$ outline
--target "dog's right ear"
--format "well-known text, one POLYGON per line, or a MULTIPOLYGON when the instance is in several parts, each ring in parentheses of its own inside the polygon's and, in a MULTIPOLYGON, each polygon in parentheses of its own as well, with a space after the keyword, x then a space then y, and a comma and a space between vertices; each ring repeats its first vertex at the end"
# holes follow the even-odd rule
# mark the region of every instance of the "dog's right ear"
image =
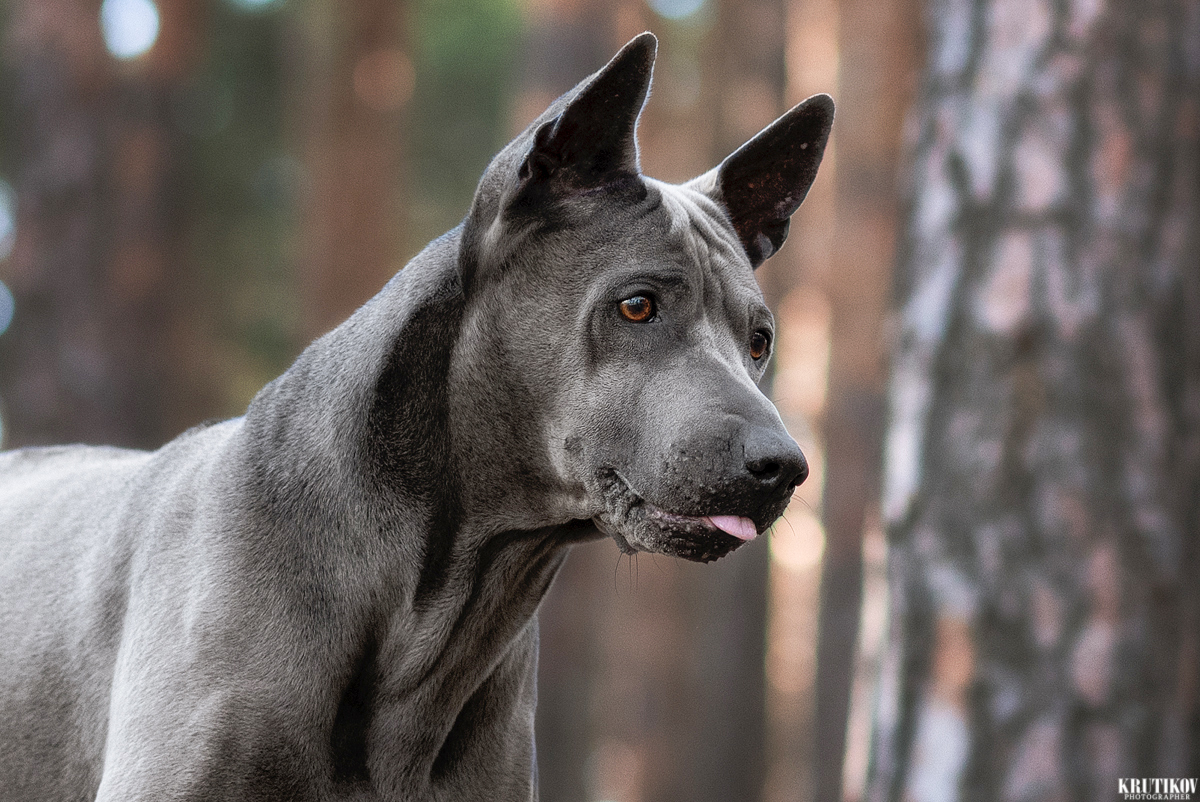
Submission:
POLYGON ((596 188, 619 178, 637 174, 640 170, 636 137, 636 125, 649 91, 658 41, 653 34, 646 32, 632 39, 602 69, 583 81, 564 97, 567 105, 559 114, 541 125, 534 134, 532 146, 519 167, 518 177, 525 186, 543 184, 565 189, 596 188))
POLYGON ((781 247, 787 236, 790 217, 800 206, 815 178, 830 134, 834 113, 834 103, 828 95, 818 94, 795 106, 726 158, 717 168, 689 182, 689 186, 708 195, 725 206, 752 266, 756 268, 781 247))

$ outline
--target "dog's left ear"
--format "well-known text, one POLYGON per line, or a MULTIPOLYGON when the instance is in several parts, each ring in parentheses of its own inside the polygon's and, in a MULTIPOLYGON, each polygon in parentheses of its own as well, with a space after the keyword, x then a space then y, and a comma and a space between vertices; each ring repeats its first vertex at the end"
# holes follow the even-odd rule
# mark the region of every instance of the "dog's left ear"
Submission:
POLYGON ((649 90, 658 41, 649 31, 632 39, 602 69, 583 81, 565 97, 566 105, 558 115, 541 125, 535 135, 533 144, 519 169, 519 177, 525 182, 555 181, 572 187, 597 187, 620 175, 636 175, 639 171, 635 127, 649 90))
POLYGON ((831 129, 834 113, 833 100, 828 95, 820 94, 809 98, 791 109, 730 155, 717 168, 688 183, 725 206, 753 267, 757 267, 781 247, 787 236, 790 217, 800 206, 816 176, 831 129))

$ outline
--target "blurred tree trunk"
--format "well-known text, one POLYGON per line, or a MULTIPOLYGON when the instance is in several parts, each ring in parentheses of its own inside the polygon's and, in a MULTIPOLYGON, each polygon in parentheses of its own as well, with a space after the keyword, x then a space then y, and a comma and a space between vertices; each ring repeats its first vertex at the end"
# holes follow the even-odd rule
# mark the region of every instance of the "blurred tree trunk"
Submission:
MULTIPOLYGON (((536 727, 540 798, 546 801, 594 799, 593 786, 604 781, 593 759, 601 734, 614 723, 597 721, 599 710, 623 709, 622 701, 611 699, 597 706, 601 668, 604 662, 604 598, 614 588, 613 553, 609 543, 574 548, 539 611, 541 645, 538 676, 539 696, 536 727)), ((520 90, 514 105, 514 134, 543 111, 551 102, 614 54, 611 9, 602 3, 586 2, 559 7, 530 2, 526 11, 529 25, 520 68, 520 90)))
POLYGON ((1200 532, 1200 30, 1200 5, 1184 0, 1115 0, 1107 4, 1042 0, 935 0, 929 4, 930 46, 915 135, 906 231, 899 258, 899 314, 884 478, 884 510, 890 541, 891 625, 877 716, 869 797, 873 800, 1117 800, 1118 778, 1200 776, 1200 704, 1198 697, 1197 539, 1200 532))
POLYGON ((293 57, 297 60, 295 85, 304 91, 295 97, 295 121, 308 182, 304 192, 301 235, 301 339, 306 343, 337 325, 375 294, 399 268, 398 247, 402 225, 400 204, 402 135, 402 111, 412 95, 415 78, 405 36, 406 4, 392 0, 351 0, 338 3, 306 2, 300 11, 293 57))
MULTIPOLYGON (((765 783, 767 743, 765 672, 769 548, 765 538, 710 566, 685 566, 680 577, 676 627, 686 636, 661 682, 670 707, 663 711, 668 728, 655 748, 648 774, 647 799, 657 802, 720 802, 761 799, 765 783)), ((780 0, 724 0, 716 5, 717 20, 707 46, 709 63, 704 65, 711 90, 702 113, 712 114, 711 166, 718 162, 783 113, 786 82, 785 41, 785 4, 780 0)), ((778 308, 778 303, 793 282, 793 262, 781 256, 759 270, 757 277, 771 308, 778 308)), ((769 379, 761 389, 771 395, 769 379)))
POLYGON ((174 88, 186 77, 199 47, 198 4, 189 0, 160 1, 161 33, 153 50, 133 62, 118 63, 107 53, 100 33, 98 0, 21 0, 12 4, 7 53, 15 73, 15 109, 23 123, 16 128, 18 218, 17 238, 6 277, 17 301, 13 325, 0 342, 0 387, 4 402, 5 444, 11 446, 79 440, 133 446, 156 446, 189 417, 171 406, 191 403, 180 387, 188 370, 186 354, 175 353, 175 312, 187 282, 181 252, 181 197, 178 176, 182 155, 181 135, 171 123, 169 106, 174 88))
MULTIPOLYGON (((648 802, 758 800, 763 790, 766 744, 764 663, 768 550, 765 539, 714 565, 699 566, 646 555, 625 565, 608 543, 576 548, 541 609, 542 645, 538 731, 541 797, 548 800, 615 798, 648 802)), ((630 36, 652 27, 662 36, 652 99, 639 127, 643 166, 650 176, 680 181, 705 171, 784 111, 784 17, 782 0, 717 4, 718 23, 701 43, 689 21, 664 26, 637 3, 529 4, 532 21, 525 95, 518 103, 518 118, 527 122, 558 94, 601 64, 630 36)), ((773 304, 792 279, 778 256, 774 274, 759 272, 773 304)))
POLYGON ((813 739, 816 802, 840 802, 847 725, 863 585, 863 533, 869 519, 878 517, 879 478, 884 411, 884 327, 895 242, 898 154, 903 118, 912 97, 919 9, 915 0, 882 4, 868 0, 839 0, 837 115, 833 153, 836 165, 833 265, 824 283, 831 305, 829 380, 824 423, 825 473, 821 508, 826 537, 820 592, 813 739))

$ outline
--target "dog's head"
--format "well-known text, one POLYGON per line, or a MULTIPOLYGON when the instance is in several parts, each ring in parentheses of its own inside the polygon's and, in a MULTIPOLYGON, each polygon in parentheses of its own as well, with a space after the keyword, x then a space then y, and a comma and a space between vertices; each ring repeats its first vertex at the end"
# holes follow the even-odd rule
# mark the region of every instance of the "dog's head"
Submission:
POLYGON ((481 182, 464 233, 461 266, 467 306, 462 329, 473 355, 460 369, 464 380, 490 387, 509 448, 519 442, 524 477, 554 495, 556 515, 590 519, 624 549, 658 552, 706 561, 722 556, 772 525, 807 474, 805 458, 758 387, 775 343, 774 323, 752 271, 782 245, 790 219, 814 179, 832 123, 833 103, 825 94, 796 106, 709 172, 683 185, 668 185, 640 175, 635 128, 650 82, 657 41, 646 33, 626 45, 610 63, 558 100, 492 162, 481 182))

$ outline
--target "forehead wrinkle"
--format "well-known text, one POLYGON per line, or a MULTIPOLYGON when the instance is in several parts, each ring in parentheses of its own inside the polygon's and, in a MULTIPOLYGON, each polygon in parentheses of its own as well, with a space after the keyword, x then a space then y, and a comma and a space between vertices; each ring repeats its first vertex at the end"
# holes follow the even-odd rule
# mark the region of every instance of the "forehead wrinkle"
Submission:
POLYGON ((659 189, 663 207, 670 217, 670 234, 673 240, 681 242, 685 252, 699 270, 701 298, 713 294, 718 306, 724 306, 727 295, 739 294, 733 288, 749 291, 758 299, 758 287, 741 246, 719 205, 710 198, 698 192, 679 186, 654 182, 659 189), (718 270, 715 262, 722 259, 731 270, 718 270))
POLYGON ((719 253, 731 262, 737 263, 745 260, 740 242, 722 207, 715 201, 703 194, 685 187, 674 185, 660 184, 661 193, 671 205, 674 213, 686 221, 685 225, 698 234, 705 241, 709 248, 719 253))
MULTIPOLYGON (((671 217, 671 235, 683 240, 690 256, 700 259, 696 246, 701 242, 705 247, 705 260, 701 263, 708 267, 714 254, 732 265, 744 265, 749 268, 741 244, 721 208, 715 201, 700 193, 683 187, 655 182, 658 186, 664 205, 671 217)), ((748 278, 753 274, 748 268, 745 272, 748 278)))
POLYGON ((703 301, 711 294, 719 294, 721 289, 720 282, 714 280, 712 260, 711 245, 705 231, 697 225, 694 205, 675 191, 676 187, 665 185, 661 187, 663 206, 669 216, 669 236, 672 241, 680 243, 690 265, 696 267, 701 313, 706 317, 707 304, 703 301))

